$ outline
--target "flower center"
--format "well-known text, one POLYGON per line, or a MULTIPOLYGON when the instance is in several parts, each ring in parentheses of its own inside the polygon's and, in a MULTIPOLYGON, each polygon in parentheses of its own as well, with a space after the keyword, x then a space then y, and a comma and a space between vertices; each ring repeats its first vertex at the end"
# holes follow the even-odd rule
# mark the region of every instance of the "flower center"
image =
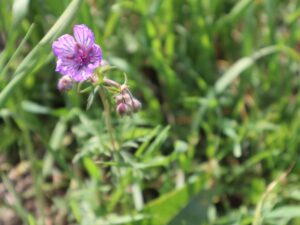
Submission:
POLYGON ((81 68, 87 66, 90 62, 91 59, 90 56, 91 49, 87 49, 87 48, 80 46, 82 45, 77 44, 76 46, 76 50, 75 57, 78 67, 81 68))

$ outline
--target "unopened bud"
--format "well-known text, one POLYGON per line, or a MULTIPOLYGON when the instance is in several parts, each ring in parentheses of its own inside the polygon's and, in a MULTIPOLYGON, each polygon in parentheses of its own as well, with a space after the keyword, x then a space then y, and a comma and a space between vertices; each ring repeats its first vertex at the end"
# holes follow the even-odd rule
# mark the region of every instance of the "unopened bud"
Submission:
POLYGON ((59 79, 57 86, 57 88, 60 90, 58 91, 63 91, 61 92, 67 91, 71 89, 73 85, 73 81, 71 77, 66 75, 64 76, 63 77, 59 79))
POLYGON ((120 95, 115 96, 115 100, 117 105, 123 102, 124 102, 124 100, 123 96, 119 94, 120 95))
POLYGON ((131 103, 133 111, 136 112, 140 110, 142 106, 141 102, 138 100, 134 98, 133 99, 131 103))
POLYGON ((126 102, 125 103, 130 105, 131 96, 127 93, 123 94, 118 94, 115 98, 116 103, 118 104, 122 102, 126 102))
POLYGON ((127 104, 126 104, 122 102, 118 104, 116 110, 119 115, 122 116, 127 115, 125 114, 130 114, 131 111, 127 104))
MULTIPOLYGON (((117 111, 120 115, 123 113, 119 113, 118 107, 120 107, 120 111, 124 111, 126 105, 127 114, 131 114, 133 112, 137 112, 141 109, 142 105, 141 102, 128 93, 124 93, 116 96, 115 99, 117 106, 117 111)), ((124 114, 126 114, 125 112, 124 114)))

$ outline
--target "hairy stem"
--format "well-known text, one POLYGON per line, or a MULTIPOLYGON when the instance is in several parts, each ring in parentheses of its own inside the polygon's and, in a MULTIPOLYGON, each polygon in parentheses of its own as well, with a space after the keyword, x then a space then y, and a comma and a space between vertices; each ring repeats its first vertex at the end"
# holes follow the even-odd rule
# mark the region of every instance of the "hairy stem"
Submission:
POLYGON ((109 103, 105 95, 104 88, 101 86, 100 85, 99 91, 99 95, 103 104, 104 108, 104 116, 106 127, 110 136, 112 147, 115 152, 117 150, 116 145, 117 144, 113 134, 113 129, 111 120, 110 107, 109 103))

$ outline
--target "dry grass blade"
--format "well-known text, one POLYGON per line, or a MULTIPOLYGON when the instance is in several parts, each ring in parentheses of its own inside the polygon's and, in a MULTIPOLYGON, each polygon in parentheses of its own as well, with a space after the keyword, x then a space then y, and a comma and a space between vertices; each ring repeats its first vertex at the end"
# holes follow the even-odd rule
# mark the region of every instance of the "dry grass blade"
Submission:
POLYGON ((252 225, 258 225, 262 224, 262 220, 261 213, 263 205, 266 199, 269 195, 275 188, 278 184, 284 180, 292 170, 295 164, 295 162, 293 162, 288 169, 284 172, 276 179, 269 184, 266 191, 263 194, 255 210, 254 220, 253 221, 252 225))

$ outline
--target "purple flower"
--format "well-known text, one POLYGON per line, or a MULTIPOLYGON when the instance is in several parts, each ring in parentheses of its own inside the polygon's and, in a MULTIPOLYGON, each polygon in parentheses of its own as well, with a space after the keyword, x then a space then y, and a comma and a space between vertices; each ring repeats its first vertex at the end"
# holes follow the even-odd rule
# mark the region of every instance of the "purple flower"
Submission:
POLYGON ((92 31, 85 25, 75 25, 73 29, 74 37, 68 34, 63 35, 60 37, 53 43, 52 48, 53 52, 57 58, 56 71, 60 73, 65 76, 69 76, 77 82, 80 82, 86 80, 91 77, 95 69, 100 66, 101 62, 102 56, 101 48, 94 42, 94 35, 92 31))

